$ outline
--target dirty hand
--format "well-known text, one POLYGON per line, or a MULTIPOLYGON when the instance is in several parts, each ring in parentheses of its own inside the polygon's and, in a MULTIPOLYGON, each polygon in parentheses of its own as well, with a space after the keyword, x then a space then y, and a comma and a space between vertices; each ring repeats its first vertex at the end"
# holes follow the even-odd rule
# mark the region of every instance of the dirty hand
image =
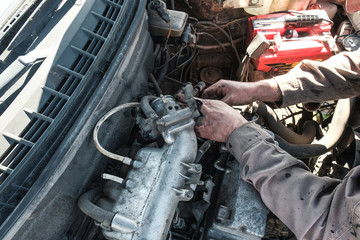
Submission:
POLYGON ((277 83, 275 79, 269 80, 264 80, 256 82, 239 82, 228 80, 221 80, 217 82, 208 88, 204 90, 201 97, 207 99, 217 99, 222 101, 232 106, 237 105, 245 105, 257 100, 262 101, 277 101, 281 100, 282 96, 281 92, 277 83))
POLYGON ((204 90, 201 97, 208 99, 217 99, 222 101, 232 106, 235 105, 244 105, 254 101, 252 94, 253 90, 252 89, 252 83, 237 82, 229 80, 220 80, 208 88, 204 90))
POLYGON ((201 99, 202 103, 201 110, 204 116, 201 122, 201 126, 196 126, 195 131, 197 135, 203 138, 215 141, 222 142, 226 142, 231 133, 237 128, 248 121, 237 111, 228 105, 223 102, 216 100, 207 100, 201 99))

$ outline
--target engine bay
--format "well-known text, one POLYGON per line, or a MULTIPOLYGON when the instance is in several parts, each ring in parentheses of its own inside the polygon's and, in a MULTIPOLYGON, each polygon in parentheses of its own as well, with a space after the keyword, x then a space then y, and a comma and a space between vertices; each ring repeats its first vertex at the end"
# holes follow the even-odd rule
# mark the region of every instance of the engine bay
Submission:
MULTIPOLYGON (((265 205, 256 189, 241 178, 243 170, 224 144, 196 136, 194 126, 200 126, 204 117, 201 98, 203 90, 223 79, 241 82, 257 82, 285 74, 304 59, 323 61, 343 51, 357 51, 360 46, 360 12, 349 12, 343 0, 298 1, 294 0, 111 0, 61 1, 48 1, 22 2, 16 20, 7 20, 0 37, 0 126, 1 133, 0 198, 0 239, 140 239, 197 240, 282 239, 295 240, 296 236, 265 205)), ((294 157, 305 163, 313 174, 342 180, 351 169, 360 164, 359 111, 352 110, 360 103, 358 97, 320 103, 312 102, 281 108, 278 102, 256 102, 232 107, 248 121, 253 122, 269 133, 280 147, 294 157)))
MULTIPOLYGON (((303 59, 324 60, 343 50, 351 51, 359 48, 357 32, 348 18, 355 21, 338 3, 320 2, 311 5, 306 9, 294 10, 280 6, 271 13, 252 15, 252 11, 266 4, 262 1, 251 1, 245 7, 241 1, 218 1, 213 0, 191 1, 155 1, 148 1, 149 29, 154 45, 154 68, 149 78, 149 94, 136 103, 129 103, 116 107, 103 116, 95 127, 93 138, 98 150, 111 159, 107 170, 102 175, 103 185, 84 194, 79 201, 80 209, 95 220, 95 224, 101 227, 103 235, 108 239, 296 239, 290 230, 268 210, 253 187, 241 179, 241 169, 223 144, 196 137, 193 128, 195 124, 201 124, 201 91, 221 79, 231 79, 235 81, 258 81, 286 73, 303 59), (134 126, 127 146, 123 146, 113 154, 102 147, 98 137, 102 132, 101 125, 116 112, 133 116, 134 126), (94 208, 101 209, 101 214, 94 214, 94 208)), ((301 104, 283 109, 276 108, 276 104, 259 102, 236 108, 247 120, 255 122, 273 134, 280 147, 307 164, 314 174, 342 179, 356 163, 358 144, 354 133, 348 123, 353 100, 346 99, 332 102, 301 104)))

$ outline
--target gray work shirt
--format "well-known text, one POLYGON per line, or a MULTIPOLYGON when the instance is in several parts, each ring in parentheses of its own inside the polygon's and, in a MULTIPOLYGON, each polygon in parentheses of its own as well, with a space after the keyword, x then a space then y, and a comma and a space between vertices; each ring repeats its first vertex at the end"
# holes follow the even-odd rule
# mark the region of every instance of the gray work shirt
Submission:
MULTIPOLYGON (((294 158, 274 144, 274 140, 269 134, 253 123, 246 123, 234 131, 227 140, 227 147, 239 162, 243 169, 242 178, 253 185, 259 192, 263 201, 271 211, 279 217, 294 233, 298 239, 360 239, 360 167, 353 168, 342 181, 326 177, 319 177, 312 174, 303 162, 294 158)), ((276 78, 283 96, 282 105, 286 106, 301 102, 320 102, 325 100, 346 98, 360 95, 360 51, 348 53, 341 53, 322 63, 311 61, 304 61, 288 73, 276 78)))

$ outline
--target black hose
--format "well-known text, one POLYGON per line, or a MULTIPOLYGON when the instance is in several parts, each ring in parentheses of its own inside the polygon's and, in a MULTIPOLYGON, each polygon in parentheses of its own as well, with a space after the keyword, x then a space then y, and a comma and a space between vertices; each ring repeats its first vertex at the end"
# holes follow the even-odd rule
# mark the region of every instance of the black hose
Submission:
POLYGON ((329 151, 331 149, 329 149, 323 145, 317 144, 293 144, 288 142, 279 136, 275 134, 275 139, 279 144, 280 147, 295 158, 306 158, 315 157, 323 154, 329 151))
POLYGON ((279 144, 280 147, 286 151, 291 155, 297 158, 307 158, 319 156, 333 149, 340 140, 344 133, 347 127, 347 123, 349 119, 351 113, 354 108, 355 99, 343 99, 338 101, 328 132, 317 143, 309 144, 293 144, 286 141, 281 137, 276 135, 275 139, 279 144))
POLYGON ((158 116, 153 108, 151 107, 150 102, 156 99, 156 97, 151 95, 147 96, 142 97, 141 102, 141 108, 147 118, 157 118, 158 116))
POLYGON ((116 213, 102 209, 92 202, 101 192, 101 188, 95 188, 83 194, 82 194, 78 201, 78 205, 82 212, 83 212, 88 216, 92 218, 96 221, 100 223, 103 227, 107 228, 111 228, 111 224, 114 217, 116 213))
POLYGON ((156 77, 158 85, 161 85, 163 82, 165 78, 166 74, 168 70, 169 62, 170 61, 169 54, 166 53, 165 58, 165 63, 161 66, 160 70, 156 73, 156 77))
POLYGON ((260 102, 257 110, 257 114, 262 117, 263 117, 271 131, 272 131, 286 141, 293 144, 305 144, 310 143, 314 140, 316 133, 317 123, 313 121, 306 121, 303 127, 303 133, 299 134, 288 129, 280 120, 274 110, 264 103, 260 102))
MULTIPOLYGON (((354 133, 356 137, 355 138, 355 145, 357 149, 358 149, 358 148, 360 144, 360 129, 355 129, 354 133)), ((356 151, 355 152, 355 157, 353 165, 353 167, 359 166, 360 164, 360 151, 358 150, 356 151)))
POLYGON ((174 0, 170 0, 170 8, 173 10, 175 10, 175 5, 174 0))
POLYGON ((157 81, 152 73, 150 73, 150 79, 153 84, 157 95, 160 96, 162 95, 162 92, 159 85, 157 81))

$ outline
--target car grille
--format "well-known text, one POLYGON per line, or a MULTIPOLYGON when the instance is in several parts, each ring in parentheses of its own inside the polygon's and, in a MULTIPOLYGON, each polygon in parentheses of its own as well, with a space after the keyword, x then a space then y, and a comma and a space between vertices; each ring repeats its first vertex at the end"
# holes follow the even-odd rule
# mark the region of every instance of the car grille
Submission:
POLYGON ((69 132, 72 125, 104 76, 115 53, 121 44, 131 24, 132 17, 136 12, 139 2, 134 0, 95 0, 79 31, 74 36, 71 42, 66 48, 51 69, 46 82, 42 87, 42 103, 37 110, 29 109, 22 109, 29 117, 29 121, 24 129, 16 130, 22 134, 13 134, 11 130, 2 132, 2 134, 10 144, 8 148, 1 154, 0 163, 0 222, 4 222, 26 195, 47 165, 62 140, 69 132))

